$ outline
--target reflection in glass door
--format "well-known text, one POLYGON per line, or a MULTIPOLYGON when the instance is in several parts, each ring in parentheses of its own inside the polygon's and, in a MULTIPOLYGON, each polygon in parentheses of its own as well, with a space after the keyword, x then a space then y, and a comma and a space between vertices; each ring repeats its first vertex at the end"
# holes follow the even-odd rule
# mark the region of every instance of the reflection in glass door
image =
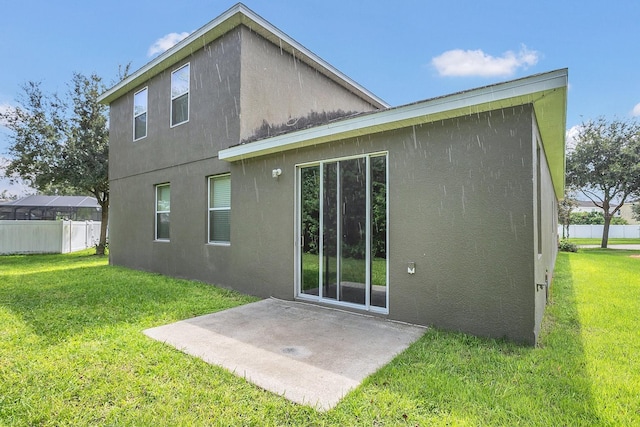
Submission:
POLYGON ((370 292, 370 305, 387 309, 387 295, 388 283, 387 268, 388 264, 387 251, 388 244, 387 223, 387 156, 370 157, 370 176, 368 185, 370 197, 369 209, 371 221, 370 230, 370 242, 368 246, 370 251, 369 266, 370 278, 369 282, 370 292))
POLYGON ((299 222, 300 242, 298 255, 299 267, 299 296, 351 305, 356 305, 379 311, 387 311, 387 181, 386 154, 324 162, 299 168, 299 222))
POLYGON ((300 293, 319 296, 319 265, 320 243, 319 231, 320 219, 320 204, 319 200, 320 190, 320 171, 319 166, 313 166, 300 169, 300 192, 302 196, 300 199, 300 227, 301 239, 299 252, 300 256, 301 273, 299 278, 300 288, 300 293))

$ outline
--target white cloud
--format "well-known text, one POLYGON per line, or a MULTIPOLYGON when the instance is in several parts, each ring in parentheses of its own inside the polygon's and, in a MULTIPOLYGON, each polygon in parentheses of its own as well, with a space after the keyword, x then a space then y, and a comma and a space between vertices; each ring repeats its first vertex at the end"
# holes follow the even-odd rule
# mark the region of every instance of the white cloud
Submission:
POLYGON ((9 159, 0 155, 0 194, 3 194, 8 197, 23 197, 30 194, 35 194, 35 190, 24 183, 22 180, 14 178, 13 180, 5 176, 5 169, 9 163, 9 159))
POLYGON ((20 198, 29 195, 38 193, 37 191, 22 182, 11 182, 8 178, 4 178, 0 177, 0 194, 2 194, 8 198, 15 197, 20 198))
POLYGON ((574 125, 574 126, 568 129, 565 136, 567 149, 571 150, 574 149, 577 143, 577 138, 582 129, 582 125, 574 125))
POLYGON ((447 51, 438 56, 434 57, 431 62, 441 76, 479 76, 483 77, 502 76, 509 76, 514 74, 517 69, 522 68, 527 68, 536 64, 540 56, 537 51, 529 50, 525 45, 521 45, 520 51, 516 53, 512 51, 508 51, 499 57, 494 57, 480 50, 466 50, 456 49, 447 51))
POLYGON ((147 54, 148 57, 151 57, 157 54, 159 54, 169 49, 179 42, 187 37, 191 33, 185 32, 180 33, 170 33, 160 38, 153 43, 149 48, 147 54))
POLYGON ((640 103, 639 103, 635 105, 631 113, 632 115, 632 116, 636 117, 640 116, 640 103))

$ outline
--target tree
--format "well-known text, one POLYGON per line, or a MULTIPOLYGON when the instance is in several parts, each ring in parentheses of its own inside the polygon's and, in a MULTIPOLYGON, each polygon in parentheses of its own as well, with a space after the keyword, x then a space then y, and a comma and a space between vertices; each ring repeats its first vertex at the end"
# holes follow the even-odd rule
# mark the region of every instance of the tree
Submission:
POLYGON ((568 184, 576 188, 597 206, 603 210, 604 220, 604 229, 602 238, 601 247, 606 248, 608 244, 608 237, 611 220, 629 198, 640 195, 640 125, 632 121, 613 120, 609 121, 602 117, 582 124, 576 139, 576 147, 567 153, 567 178, 568 184))
POLYGON ((562 226, 562 239, 569 238, 569 228, 571 223, 572 213, 573 209, 577 206, 577 202, 572 195, 572 191, 567 187, 565 191, 565 196, 563 200, 559 202, 558 207, 558 218, 562 226))
POLYGON ((73 109, 66 150, 62 151, 62 159, 63 175, 68 183, 73 187, 91 193, 97 200, 101 208, 101 226, 100 239, 96 252, 101 255, 105 252, 109 207, 108 150, 107 106, 97 102, 98 97, 105 89, 99 76, 92 74, 89 78, 75 72, 73 79, 73 88, 71 94, 73 109))
POLYGON ((94 74, 88 77, 75 72, 66 99, 43 93, 40 82, 29 82, 22 86, 23 96, 18 100, 19 106, 0 114, 11 134, 12 143, 9 148, 10 162, 6 170, 7 176, 19 176, 40 192, 46 194, 92 194, 97 200, 102 210, 100 239, 95 253, 102 255, 105 250, 109 208, 107 107, 97 102, 97 97, 105 88, 100 77, 94 74))
POLYGON ((65 107, 63 102, 56 96, 46 96, 42 93, 39 82, 29 82, 22 86, 23 93, 18 100, 20 106, 0 113, 0 117, 4 122, 6 127, 14 133, 9 137, 14 141, 9 149, 10 161, 5 170, 6 176, 14 178, 18 176, 28 182, 30 186, 45 194, 69 194, 69 188, 58 182, 55 171, 56 167, 53 154, 60 151, 60 144, 64 137, 64 119, 62 115, 65 107))

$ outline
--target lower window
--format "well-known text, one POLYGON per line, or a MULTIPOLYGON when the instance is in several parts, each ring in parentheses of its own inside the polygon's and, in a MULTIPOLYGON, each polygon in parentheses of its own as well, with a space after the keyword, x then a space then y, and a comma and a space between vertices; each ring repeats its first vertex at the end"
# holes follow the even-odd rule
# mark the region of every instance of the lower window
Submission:
POLYGON ((209 178, 208 227, 208 239, 209 243, 230 243, 231 204, 230 203, 231 196, 230 175, 213 176, 209 178))
POLYGON ((170 184, 163 184, 155 186, 156 192, 156 199, 155 220, 156 224, 155 231, 155 240, 169 240, 170 236, 170 184))

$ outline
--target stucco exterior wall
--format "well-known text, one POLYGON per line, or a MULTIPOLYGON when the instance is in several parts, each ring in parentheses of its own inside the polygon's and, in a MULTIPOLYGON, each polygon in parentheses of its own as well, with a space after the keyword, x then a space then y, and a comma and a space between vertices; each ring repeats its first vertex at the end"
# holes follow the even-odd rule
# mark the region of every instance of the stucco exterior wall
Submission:
POLYGON ((233 200, 232 251, 231 261, 234 273, 230 285, 242 291, 262 296, 294 297, 295 221, 295 165, 300 163, 382 151, 389 151, 389 291, 390 295, 389 318, 493 337, 505 337, 524 343, 535 343, 535 247, 532 112, 529 106, 466 117, 349 140, 233 163, 231 168, 233 200), (284 171, 277 181, 270 177, 273 168, 280 168, 284 171), (416 262, 416 274, 407 273, 407 262, 416 262))
POLYGON ((534 294, 535 302, 535 325, 534 332, 536 339, 539 335, 542 319, 552 283, 554 267, 558 251, 558 203, 555 195, 548 164, 543 148, 535 117, 532 113, 533 128, 534 176, 535 182, 540 179, 540 185, 536 185, 536 194, 539 190, 540 194, 534 201, 536 234, 535 238, 536 246, 535 257, 535 281, 536 285, 534 294), (540 174, 537 170, 539 161, 540 174), (540 210, 536 207, 540 202, 540 210), (538 239, 542 240, 538 246, 538 239))
POLYGON ((359 97, 341 87, 316 70, 307 65, 294 56, 243 26, 242 31, 242 90, 241 101, 242 117, 240 134, 242 139, 251 137, 264 121, 271 125, 280 125, 312 113, 332 112, 337 110, 363 112, 377 109, 359 97))
POLYGON ((416 129, 416 135, 404 135, 403 143, 407 148, 392 157, 396 167, 390 178, 391 213, 390 220, 392 254, 402 268, 391 270, 391 286, 397 283, 395 292, 390 288, 391 303, 404 314, 402 320, 495 337, 503 337, 525 342, 532 342, 534 317, 533 308, 533 194, 531 168, 531 115, 529 106, 511 110, 464 117, 416 129), (416 261, 416 275, 406 275, 405 262, 416 261))
POLYGON ((239 28, 234 30, 156 76, 146 83, 113 102, 110 107, 110 179, 112 180, 182 164, 217 157, 218 150, 238 143, 240 134, 240 71, 241 37, 239 28), (189 121, 172 128, 170 124, 170 86, 171 72, 189 61, 191 67, 189 121), (133 94, 144 86, 148 86, 148 137, 133 142, 133 94))
POLYGON ((296 216, 296 170, 298 164, 386 151, 388 158, 389 318, 398 320, 531 344, 536 341, 546 300, 546 289, 535 286, 550 278, 556 255, 556 202, 548 166, 544 154, 533 108, 529 105, 470 115, 229 163, 218 159, 218 151, 250 138, 264 122, 277 125, 313 112, 348 111, 370 111, 376 108, 242 25, 238 27, 111 103, 110 130, 110 257, 113 264, 208 282, 262 297, 295 298, 296 216), (229 172, 231 176, 231 244, 225 245, 208 244, 207 177, 229 172), (189 122, 170 128, 170 73, 189 61, 191 68, 189 122), (171 184, 170 241, 155 241, 155 185, 171 184), (133 142, 133 94, 146 85, 148 89, 148 137, 133 142), (272 169, 282 169, 279 179, 271 178, 272 169), (415 274, 407 274, 408 263, 415 263, 415 274))
MULTIPOLYGON (((240 143, 242 129, 251 134, 266 118, 281 122, 316 111, 331 111, 339 108, 366 111, 374 108, 354 95, 243 26, 239 26, 110 104, 110 257, 112 264, 237 287, 251 293, 292 298, 292 287, 266 289, 263 282, 260 289, 251 289, 251 279, 260 277, 255 266, 261 258, 259 253, 251 259, 247 244, 228 247, 207 244, 207 177, 228 172, 232 165, 217 159, 218 150, 240 143), (170 123, 170 86, 171 72, 188 62, 191 68, 189 122, 171 128, 170 123), (171 242, 154 242, 155 184, 171 184, 171 242), (147 137, 133 142, 133 93, 148 86, 147 137)), ((245 231, 241 218, 232 220, 232 242, 248 242, 262 238, 251 223, 245 231)), ((247 195, 234 191, 238 215, 245 209, 240 201, 247 195)), ((260 196, 251 179, 248 195, 260 196)), ((261 200, 259 206, 268 206, 268 197, 261 200)), ((265 224, 265 230, 274 230, 273 226, 265 224)), ((290 262, 278 259, 278 264, 290 262)))
MULTIPOLYGON (((205 281, 263 297, 294 298, 295 276, 295 187, 296 165, 307 162, 382 151, 388 151, 389 183, 389 318, 492 337, 503 337, 530 344, 535 342, 544 305, 544 293, 536 290, 536 264, 539 259, 536 248, 535 122, 531 107, 522 107, 463 117, 231 163, 207 159, 112 181, 112 263, 120 265, 205 281), (207 177, 231 170, 232 198, 230 247, 207 244, 207 177), (171 242, 154 242, 154 184, 171 182, 171 242), (407 274, 407 262, 416 262, 415 275, 407 274), (271 177, 271 170, 281 168, 284 173, 276 180, 271 177)), ((556 254, 551 250, 554 196, 546 164, 542 169, 544 243, 545 249, 542 264, 552 266, 556 254)))
POLYGON ((216 159, 210 159, 112 181, 111 186, 112 198, 110 216, 110 260, 112 264, 164 274, 215 283, 225 282, 229 274, 230 252, 228 247, 207 244, 207 177, 228 171, 228 165, 216 159), (169 183, 171 187, 171 206, 170 241, 155 241, 155 184, 169 183))
POLYGON ((110 260, 114 264, 176 276, 207 280, 208 272, 226 268, 226 251, 203 246, 207 235, 199 230, 206 222, 207 187, 206 176, 228 172, 229 164, 217 160, 218 151, 239 142, 240 116, 239 110, 241 37, 239 29, 235 29, 115 101, 110 106, 110 260), (170 128, 170 86, 171 72, 189 61, 191 69, 189 122, 170 128), (171 242, 155 242, 155 184, 171 183, 171 242), (146 138, 133 142, 133 94, 144 86, 148 86, 148 125, 146 138), (202 261, 211 255, 220 261, 208 265, 202 261))

